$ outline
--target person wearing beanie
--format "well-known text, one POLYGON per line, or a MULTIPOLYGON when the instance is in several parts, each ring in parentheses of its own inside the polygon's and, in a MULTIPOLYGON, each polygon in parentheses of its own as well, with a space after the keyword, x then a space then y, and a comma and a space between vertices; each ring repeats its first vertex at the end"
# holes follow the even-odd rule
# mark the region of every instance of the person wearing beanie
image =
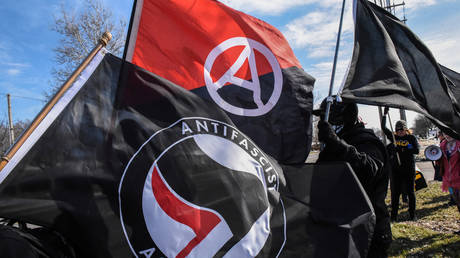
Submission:
POLYGON ((382 120, 382 129, 387 137, 395 146, 394 152, 399 156, 399 161, 395 160, 393 161, 392 172, 392 185, 391 206, 391 221, 397 221, 399 205, 399 198, 402 193, 407 194, 409 203, 409 220, 417 220, 415 212, 416 208, 416 200, 414 187, 416 170, 415 169, 415 155, 419 153, 419 145, 415 136, 411 134, 407 127, 406 121, 402 120, 397 121, 395 125, 395 134, 393 135, 391 131, 386 127, 386 115, 388 112, 388 108, 386 108, 382 120))
POLYGON ((385 202, 388 186, 389 174, 386 150, 384 145, 371 129, 366 129, 363 124, 358 118, 358 106, 354 103, 347 103, 339 102, 335 99, 331 106, 329 114, 329 121, 324 121, 324 115, 326 107, 326 100, 323 101, 319 110, 315 110, 313 114, 318 116, 322 119, 318 123, 318 138, 325 146, 320 153, 317 163, 340 161, 344 161, 349 163, 359 180, 370 200, 375 212, 376 218, 376 223, 374 228, 374 232, 368 252, 367 257, 388 257, 387 251, 392 241, 392 237, 389 214, 385 202))

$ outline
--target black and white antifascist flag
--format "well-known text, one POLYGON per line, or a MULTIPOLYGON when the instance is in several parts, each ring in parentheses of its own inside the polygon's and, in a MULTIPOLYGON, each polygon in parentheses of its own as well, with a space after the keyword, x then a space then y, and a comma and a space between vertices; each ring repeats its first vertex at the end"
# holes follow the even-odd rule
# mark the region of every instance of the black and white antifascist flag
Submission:
POLYGON ((406 25, 384 9, 366 0, 355 0, 355 43, 351 62, 347 76, 340 94, 345 101, 351 101, 364 104, 386 106, 411 110, 421 113, 430 118, 439 128, 460 139, 460 108, 458 100, 446 81, 443 72, 430 51, 425 45, 406 25))
POLYGON ((93 60, 0 173, 0 217, 32 223, 59 232, 74 248, 78 257, 268 257, 337 256, 364 255, 369 243, 374 217, 367 198, 353 173, 344 164, 289 166, 282 167, 236 127, 224 112, 214 104, 162 78, 122 60, 102 50, 93 60))

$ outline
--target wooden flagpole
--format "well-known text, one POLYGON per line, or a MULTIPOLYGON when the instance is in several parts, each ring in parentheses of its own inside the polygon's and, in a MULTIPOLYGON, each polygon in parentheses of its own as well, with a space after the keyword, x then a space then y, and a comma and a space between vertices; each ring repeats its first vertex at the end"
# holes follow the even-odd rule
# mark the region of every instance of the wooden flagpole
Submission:
POLYGON ((79 75, 87 66, 98 52, 102 48, 106 46, 112 37, 111 32, 105 32, 99 40, 99 42, 85 59, 73 73, 66 82, 62 85, 60 89, 35 118, 30 125, 21 136, 2 158, 0 164, 0 173, 13 156, 37 127, 63 95, 70 87, 75 81, 79 75))

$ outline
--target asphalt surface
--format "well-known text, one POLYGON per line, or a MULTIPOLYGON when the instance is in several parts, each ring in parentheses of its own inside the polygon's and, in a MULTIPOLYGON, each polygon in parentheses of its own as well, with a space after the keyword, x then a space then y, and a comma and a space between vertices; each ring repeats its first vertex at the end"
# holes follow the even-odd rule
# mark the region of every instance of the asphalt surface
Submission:
MULTIPOLYGON (((426 181, 433 181, 434 175, 434 169, 431 161, 419 161, 421 162, 416 162, 417 167, 418 167, 424 176, 426 181)), ((307 160, 306 163, 313 163, 317 160, 319 152, 315 151, 311 151, 309 155, 307 160)))
POLYGON ((424 176, 426 181, 433 181, 434 177, 434 169, 431 161, 423 161, 419 162, 416 162, 416 165, 420 170, 424 176))

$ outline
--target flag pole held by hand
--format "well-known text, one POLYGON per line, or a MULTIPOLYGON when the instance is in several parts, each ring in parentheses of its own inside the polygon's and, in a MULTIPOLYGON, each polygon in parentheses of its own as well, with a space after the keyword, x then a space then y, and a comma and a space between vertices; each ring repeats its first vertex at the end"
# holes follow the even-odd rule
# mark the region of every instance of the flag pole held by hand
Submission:
POLYGON ((98 52, 101 49, 106 46, 112 37, 111 32, 105 32, 99 40, 99 42, 93 49, 79 66, 72 74, 69 78, 61 87, 58 91, 53 97, 40 112, 35 118, 30 125, 24 132, 21 136, 7 152, 5 156, 1 158, 0 167, 0 173, 13 156, 24 143, 27 139, 51 110, 58 101, 70 87, 75 81, 79 75, 87 66, 98 52))
MULTIPOLYGON (((394 134, 394 132, 391 120, 390 114, 388 111, 387 115, 388 113, 389 125, 390 123, 390 128, 392 135, 393 141, 393 145, 395 148, 396 150, 396 140, 394 134)), ((399 154, 400 153, 396 152, 396 155, 399 167, 401 165, 400 156, 399 158, 399 154)))
MULTIPOLYGON (((339 48, 340 44, 340 40, 342 28, 344 11, 345 5, 345 0, 343 0, 341 13, 338 32, 336 45, 334 57, 333 66, 331 76, 329 91, 326 103, 326 108, 325 112, 324 121, 328 121, 329 117, 330 108, 333 101, 332 94, 336 68, 338 55, 339 48)), ((323 143, 322 142, 320 149, 321 150, 325 149, 325 144, 323 143)))
POLYGON ((324 120, 328 122, 330 107, 332 103, 332 98, 331 98, 333 90, 333 87, 336 69, 338 54, 339 50, 341 33, 342 29, 343 19, 345 4, 345 0, 343 0, 341 13, 338 32, 336 45, 334 57, 332 70, 330 84, 327 102, 326 105, 325 115, 324 120))

